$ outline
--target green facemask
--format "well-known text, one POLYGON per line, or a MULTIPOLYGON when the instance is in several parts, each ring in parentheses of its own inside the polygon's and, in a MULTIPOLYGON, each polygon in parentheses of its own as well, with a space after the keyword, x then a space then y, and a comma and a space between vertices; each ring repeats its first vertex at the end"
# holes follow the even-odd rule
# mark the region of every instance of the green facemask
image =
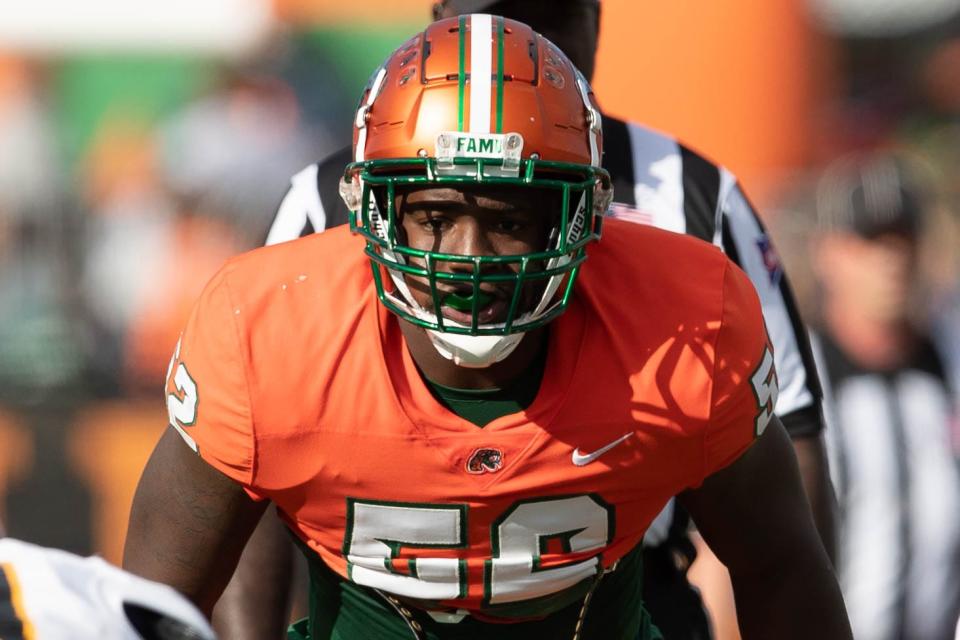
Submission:
POLYGON ((578 270, 586 258, 585 246, 600 237, 602 216, 610 197, 610 178, 605 170, 588 165, 537 160, 521 160, 516 177, 504 177, 499 159, 453 157, 454 172, 437 167, 437 158, 422 158, 373 160, 349 164, 340 190, 352 212, 350 227, 366 239, 366 253, 370 259, 378 297, 389 310, 418 326, 437 331, 465 335, 505 335, 528 331, 544 325, 562 313, 569 303, 578 270), (417 250, 402 243, 398 234, 399 221, 394 203, 397 187, 459 186, 474 184, 504 185, 560 191, 560 212, 544 212, 559 220, 544 251, 520 255, 472 256, 417 250), (482 284, 491 284, 513 292, 504 321, 493 324, 479 324, 478 315, 493 299, 480 291, 482 284), (414 303, 403 277, 412 275, 429 283, 432 303, 425 309, 414 303), (473 315, 469 325, 454 323, 442 316, 443 305, 473 315), (533 308, 521 308, 522 291, 531 286, 542 293, 533 308), (460 285, 459 290, 467 289, 478 294, 449 294, 450 284, 460 285), (438 269, 438 265, 468 265, 455 271, 438 269), (381 190, 380 199, 387 211, 381 211, 373 192, 381 190))

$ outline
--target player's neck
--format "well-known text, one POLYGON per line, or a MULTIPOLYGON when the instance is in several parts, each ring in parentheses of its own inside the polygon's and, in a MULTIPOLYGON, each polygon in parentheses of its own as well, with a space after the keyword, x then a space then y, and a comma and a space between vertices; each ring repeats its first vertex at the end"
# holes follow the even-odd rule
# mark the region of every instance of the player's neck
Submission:
POLYGON ((399 323, 410 354, 424 376, 433 382, 449 387, 463 389, 505 388, 526 373, 544 347, 548 332, 544 329, 528 332, 509 356, 502 361, 485 368, 469 368, 456 365, 438 352, 423 329, 401 320, 399 323))

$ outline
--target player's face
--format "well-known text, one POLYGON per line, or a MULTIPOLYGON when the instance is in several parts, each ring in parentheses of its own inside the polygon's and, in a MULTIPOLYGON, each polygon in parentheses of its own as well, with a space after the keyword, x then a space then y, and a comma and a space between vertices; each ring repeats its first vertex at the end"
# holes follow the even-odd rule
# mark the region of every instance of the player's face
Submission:
MULTIPOLYGON (((477 187, 437 188, 415 189, 397 196, 397 210, 400 214, 403 242, 413 249, 466 256, 514 256, 539 252, 546 249, 553 224, 550 212, 558 211, 559 198, 557 193, 529 189, 477 187)), ((480 296, 478 323, 483 324, 501 322, 506 315, 513 295, 513 285, 483 282, 476 292, 469 283, 442 282, 438 285, 441 295, 443 317, 458 323, 470 325, 473 296, 480 296)), ((430 286, 425 279, 406 275, 406 281, 417 303, 426 308, 433 308, 430 286)), ((520 307, 522 311, 530 310, 542 291, 542 286, 530 286, 521 291, 520 307)), ((461 262, 442 262, 435 265, 438 270, 470 274, 472 265, 461 262)), ((512 264, 483 266, 483 274, 519 270, 519 264, 512 264)))

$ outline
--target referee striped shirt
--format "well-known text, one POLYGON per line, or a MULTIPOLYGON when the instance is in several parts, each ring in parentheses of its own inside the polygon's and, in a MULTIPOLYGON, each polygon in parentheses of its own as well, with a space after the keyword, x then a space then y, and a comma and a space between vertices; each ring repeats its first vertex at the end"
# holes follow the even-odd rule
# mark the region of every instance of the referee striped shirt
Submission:
POLYGON ((929 340, 922 340, 909 361, 892 371, 872 371, 853 363, 826 334, 815 339, 820 370, 828 384, 826 443, 833 483, 840 503, 837 569, 854 635, 859 640, 952 640, 960 608, 960 459, 951 438, 955 394, 948 383, 941 357, 929 340))

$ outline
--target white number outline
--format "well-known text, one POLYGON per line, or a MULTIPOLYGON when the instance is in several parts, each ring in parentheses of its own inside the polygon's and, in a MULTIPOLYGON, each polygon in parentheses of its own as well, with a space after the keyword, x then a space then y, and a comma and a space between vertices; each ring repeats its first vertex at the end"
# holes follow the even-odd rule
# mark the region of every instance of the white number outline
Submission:
MULTIPOLYGON (((432 561, 452 559, 412 558, 408 559, 408 573, 397 572, 393 567, 393 561, 399 556, 402 547, 437 549, 451 549, 466 548, 468 544, 466 527, 468 504, 442 504, 369 500, 347 498, 347 527, 345 531, 342 553, 347 562, 348 577, 357 584, 390 590, 389 583, 396 585, 404 583, 430 584, 420 580, 418 566, 432 561), (357 507, 368 506, 396 509, 410 518, 412 514, 426 510, 450 511, 457 513, 457 540, 453 542, 433 542, 425 543, 367 534, 370 538, 389 548, 391 554, 383 557, 384 575, 379 575, 373 568, 356 561, 362 557, 352 553, 353 547, 362 543, 365 538, 358 538, 355 525, 357 520, 357 507)), ((434 599, 455 599, 467 597, 467 575, 465 560, 457 560, 454 568, 457 581, 457 594, 442 595, 414 593, 421 590, 412 588, 402 595, 434 599)))
MULTIPOLYGON (((599 570, 599 552, 585 559, 543 568, 541 558, 548 540, 559 538, 564 541, 565 552, 585 552, 604 549, 613 539, 615 528, 615 508, 595 493, 583 493, 517 500, 490 524, 491 557, 484 561, 482 606, 486 607, 544 597, 560 592, 596 575, 599 570), (537 547, 508 555, 503 554, 503 527, 528 507, 546 506, 561 514, 553 530, 533 534, 537 547), (547 584, 562 583, 559 587, 531 597, 510 597, 508 588, 498 595, 496 585, 497 560, 508 561, 507 573, 527 565, 529 571, 527 575, 557 571, 563 574, 547 584), (578 506, 589 511, 588 521, 572 523, 561 518, 576 511, 578 506), (574 543, 578 536, 587 538, 574 543), (589 504, 575 504, 585 499, 589 504)), ((463 599, 469 593, 466 559, 408 558, 408 573, 397 571, 393 565, 403 548, 455 549, 467 547, 467 526, 470 505, 461 503, 447 504, 370 500, 347 498, 346 527, 342 552, 347 564, 348 577, 356 583, 412 597, 435 599, 463 599), (457 513, 457 541, 423 543, 384 536, 378 532, 357 534, 358 509, 366 505, 397 509, 397 515, 409 518, 424 510, 444 510, 457 513), (418 563, 425 560, 457 560, 456 572, 459 595, 427 596, 421 586, 436 586, 419 578, 418 563), (357 546, 375 541, 389 549, 389 554, 382 556, 383 570, 375 569, 369 559, 373 556, 361 556, 353 553, 357 546)), ((379 526, 388 531, 389 525, 385 522, 379 526)))
POLYGON ((178 393, 183 394, 182 398, 172 392, 167 394, 167 407, 169 424, 175 428, 194 452, 198 452, 198 446, 194 438, 187 434, 185 428, 195 425, 197 419, 200 399, 197 385, 183 362, 178 362, 180 353, 182 338, 178 342, 168 365, 166 380, 168 386, 171 380, 171 373, 174 387, 178 393))
POLYGON ((755 417, 755 437, 762 435, 773 416, 779 392, 779 384, 777 375, 774 365, 774 358, 769 345, 765 345, 763 353, 757 368, 751 376, 751 386, 759 411, 755 417))
MULTIPOLYGON (((512 598, 497 594, 495 588, 495 571, 497 559, 502 559, 502 527, 522 508, 528 505, 542 505, 557 502, 569 503, 586 498, 605 512, 605 520, 599 523, 603 531, 602 542, 592 545, 583 546, 575 551, 582 552, 605 548, 612 540, 615 529, 615 508, 595 493, 585 493, 518 500, 491 524, 491 542, 492 558, 484 562, 484 590, 483 607, 532 599, 530 598, 512 598)), ((569 583, 557 589, 533 598, 544 597, 560 592, 596 575, 599 564, 599 553, 582 560, 557 565, 546 568, 541 568, 541 557, 546 543, 551 539, 561 538, 564 542, 564 553, 574 552, 571 546, 572 540, 598 523, 593 523, 583 527, 563 528, 558 531, 536 534, 537 548, 530 553, 530 574, 560 571, 569 574, 571 569, 591 569, 587 571, 579 571, 579 578, 563 580, 569 583)))

